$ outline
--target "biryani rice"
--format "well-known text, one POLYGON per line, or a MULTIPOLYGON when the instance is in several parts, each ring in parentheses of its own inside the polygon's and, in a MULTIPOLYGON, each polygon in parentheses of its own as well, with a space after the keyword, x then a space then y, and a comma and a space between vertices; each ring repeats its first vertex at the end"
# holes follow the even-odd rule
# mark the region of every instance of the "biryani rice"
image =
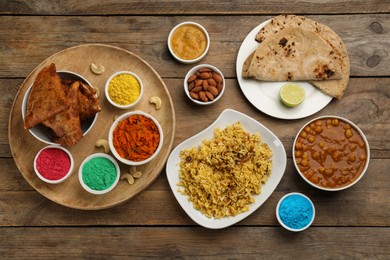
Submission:
POLYGON ((271 173, 272 162, 271 160, 272 152, 268 145, 262 142, 258 133, 252 134, 245 131, 239 121, 222 130, 217 127, 214 131, 214 137, 210 140, 203 140, 201 146, 185 149, 180 152, 179 187, 178 191, 183 194, 188 196, 194 207, 208 217, 219 218, 236 215, 249 210, 249 205, 255 201, 253 195, 257 195, 261 193, 261 187, 267 180, 271 173))

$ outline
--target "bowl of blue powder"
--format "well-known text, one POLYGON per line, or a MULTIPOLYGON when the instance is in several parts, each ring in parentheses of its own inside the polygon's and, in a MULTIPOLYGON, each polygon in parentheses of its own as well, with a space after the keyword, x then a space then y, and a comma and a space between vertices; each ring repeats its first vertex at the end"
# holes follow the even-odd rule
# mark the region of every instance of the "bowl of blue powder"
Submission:
POLYGON ((315 216, 315 208, 313 203, 308 197, 300 193, 295 192, 284 195, 280 200, 276 208, 276 215, 279 222, 284 228, 290 231, 297 232, 303 231, 309 227, 313 223, 315 216))

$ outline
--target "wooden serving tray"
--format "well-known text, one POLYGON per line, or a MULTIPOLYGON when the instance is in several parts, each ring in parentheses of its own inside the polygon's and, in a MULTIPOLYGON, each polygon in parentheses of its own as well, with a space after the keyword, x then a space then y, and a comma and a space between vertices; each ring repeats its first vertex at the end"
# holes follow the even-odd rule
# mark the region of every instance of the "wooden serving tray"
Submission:
MULTIPOLYGON (((175 129, 175 114, 173 104, 167 88, 161 78, 154 69, 139 57, 128 51, 117 47, 98 44, 86 44, 66 49, 51 56, 34 69, 22 84, 14 100, 9 120, 9 141, 13 157, 18 168, 24 177, 31 186, 45 197, 59 204, 72 208, 88 210, 104 209, 120 204, 130 199, 148 187, 158 176, 164 167, 172 147, 175 129), (37 74, 42 68, 51 63, 55 63, 57 70, 66 70, 78 73, 86 78, 92 85, 100 90, 99 100, 102 110, 93 129, 75 145, 69 149, 74 158, 75 166, 72 176, 63 183, 54 185, 44 183, 34 173, 33 162, 37 152, 46 145, 31 135, 29 131, 24 129, 21 110, 23 97, 27 89, 33 82, 37 74), (125 181, 120 181, 115 189, 105 195, 92 195, 85 191, 81 186, 78 179, 78 172, 80 164, 88 155, 99 152, 104 152, 99 148, 95 148, 95 142, 100 138, 108 139, 108 131, 116 116, 131 110, 140 110, 150 114, 156 118, 162 126, 164 137, 162 149, 156 158, 149 163, 137 167, 143 174, 141 178, 137 179, 134 184, 130 185, 125 181), (129 110, 124 110, 113 107, 106 99, 104 93, 104 87, 107 79, 114 73, 121 70, 133 71, 143 80, 144 90, 142 98, 136 106, 129 110), (99 76, 94 74, 89 70, 92 62, 105 67, 105 72, 99 76), (148 101, 151 96, 159 96, 162 101, 162 107, 158 110, 148 101)), ((122 164, 118 162, 121 168, 121 173, 129 172, 129 166, 122 164)))

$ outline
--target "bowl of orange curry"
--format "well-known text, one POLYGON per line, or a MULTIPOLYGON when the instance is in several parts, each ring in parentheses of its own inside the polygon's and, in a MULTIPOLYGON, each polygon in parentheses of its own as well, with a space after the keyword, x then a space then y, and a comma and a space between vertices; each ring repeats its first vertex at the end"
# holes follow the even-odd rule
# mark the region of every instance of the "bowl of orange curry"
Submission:
POLYGON ((203 26, 198 23, 187 21, 188 22, 183 22, 175 26, 171 31, 168 37, 168 48, 173 57, 177 60, 185 64, 190 64, 195 63, 199 61, 205 57, 209 49, 210 45, 210 39, 209 35, 207 31, 203 26))
POLYGON ((370 151, 368 142, 363 132, 352 122, 344 118, 337 116, 321 116, 310 121, 300 129, 295 139, 293 146, 293 158, 295 166, 298 172, 305 181, 316 188, 327 191, 337 191, 346 189, 357 183, 364 175, 369 165, 370 151))
POLYGON ((123 114, 116 119, 109 130, 108 142, 112 153, 116 159, 125 164, 136 166, 145 164, 151 161, 157 156, 161 149, 163 144, 163 131, 161 126, 157 120, 151 115, 142 111, 132 111, 123 114))

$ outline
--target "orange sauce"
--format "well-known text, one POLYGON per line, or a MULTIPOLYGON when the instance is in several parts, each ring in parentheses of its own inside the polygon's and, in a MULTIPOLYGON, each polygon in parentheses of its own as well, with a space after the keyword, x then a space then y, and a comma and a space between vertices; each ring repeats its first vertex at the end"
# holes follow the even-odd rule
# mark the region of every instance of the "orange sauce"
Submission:
POLYGON ((361 175, 367 161, 367 149, 364 140, 358 131, 348 123, 337 118, 321 118, 304 127, 299 134, 295 144, 294 151, 295 161, 301 173, 311 182, 325 188, 340 188, 348 185, 361 175))
POLYGON ((198 27, 194 25, 189 24, 178 27, 172 35, 170 44, 172 49, 176 56, 182 59, 187 60, 192 60, 197 58, 201 56, 205 52, 207 44, 207 38, 204 32, 198 27))

